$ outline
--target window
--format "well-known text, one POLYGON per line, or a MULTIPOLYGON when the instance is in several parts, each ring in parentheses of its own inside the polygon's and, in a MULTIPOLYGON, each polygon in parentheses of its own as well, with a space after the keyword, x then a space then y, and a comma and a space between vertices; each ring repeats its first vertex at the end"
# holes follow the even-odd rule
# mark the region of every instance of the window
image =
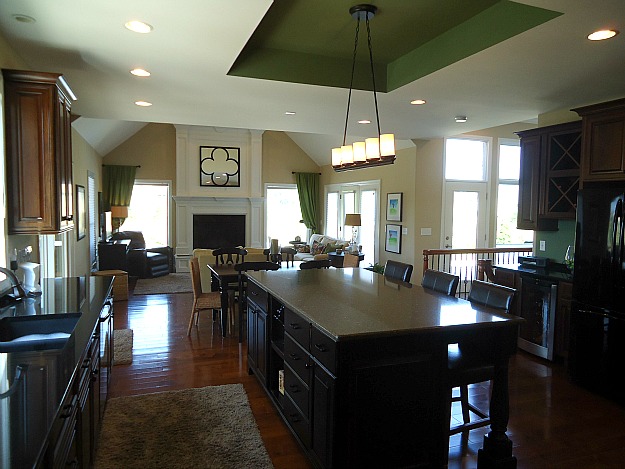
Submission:
POLYGON ((533 240, 533 231, 527 230, 520 230, 516 228, 517 220, 520 162, 520 147, 518 141, 508 141, 500 140, 499 151, 498 189, 497 200, 497 214, 496 245, 521 245, 525 243, 531 243, 533 240))
POLYGON ((307 241, 307 229, 304 223, 301 223, 302 217, 296 184, 285 184, 283 185, 266 185, 266 211, 267 221, 266 225, 267 245, 270 245, 269 239, 278 239, 279 245, 284 246, 288 245, 288 242, 294 240, 296 236, 300 236, 303 241, 307 241))
POLYGON ((490 139, 476 138, 451 138, 445 139, 445 155, 444 210, 441 246, 454 249, 469 249, 482 248, 488 246, 488 211, 487 196, 489 168, 488 163, 490 151, 490 139))
POLYGON ((142 231, 147 247, 169 246, 169 219, 171 184, 169 181, 158 181, 136 180, 133 189, 129 211, 129 216, 124 222, 120 230, 127 231, 142 231))
POLYGON ((96 269, 96 245, 98 236, 97 231, 97 221, 96 214, 98 214, 96 203, 95 180, 95 174, 88 170, 88 186, 87 190, 88 206, 88 226, 90 253, 90 264, 92 269, 96 269))

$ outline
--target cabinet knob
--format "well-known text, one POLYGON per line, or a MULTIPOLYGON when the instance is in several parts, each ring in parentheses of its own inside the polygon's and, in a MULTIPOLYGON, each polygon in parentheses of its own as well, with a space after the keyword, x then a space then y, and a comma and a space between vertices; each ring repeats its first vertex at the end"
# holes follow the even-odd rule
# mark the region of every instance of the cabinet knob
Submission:
POLYGON ((290 356, 293 360, 298 360, 300 359, 299 355, 298 355, 295 353, 291 353, 290 356))
POLYGON ((297 323, 290 323, 290 327, 293 329, 297 329, 296 330, 301 328, 299 324, 297 323))
POLYGON ((315 348, 322 352, 326 352, 327 350, 327 348, 322 344, 315 344, 315 348))

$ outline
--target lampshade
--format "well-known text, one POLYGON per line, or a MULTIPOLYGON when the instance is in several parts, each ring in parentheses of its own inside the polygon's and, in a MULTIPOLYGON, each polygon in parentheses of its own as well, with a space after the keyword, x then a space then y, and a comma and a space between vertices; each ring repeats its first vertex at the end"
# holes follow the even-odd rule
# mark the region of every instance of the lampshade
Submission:
POLYGON ((395 156, 395 147, 394 134, 381 134, 380 137, 380 155, 382 158, 386 157, 395 156))
POLYGON ((361 215, 359 214, 346 214, 345 219, 345 223, 343 223, 347 226, 361 226, 361 215))
POLYGON ((111 217, 114 218, 127 218, 128 216, 128 207, 126 206, 111 206, 111 217))
POLYGON ((365 142, 361 141, 357 141, 359 142, 354 142, 352 146, 353 148, 353 159, 355 163, 361 162, 365 162, 366 160, 366 147, 365 142))

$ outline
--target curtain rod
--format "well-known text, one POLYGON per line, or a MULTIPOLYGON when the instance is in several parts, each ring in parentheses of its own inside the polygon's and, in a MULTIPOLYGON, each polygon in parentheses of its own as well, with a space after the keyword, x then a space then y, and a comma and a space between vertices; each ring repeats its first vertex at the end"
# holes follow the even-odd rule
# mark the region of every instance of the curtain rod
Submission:
MULTIPOLYGON (((292 174, 296 174, 298 172, 294 172, 293 170, 292 174)), ((322 173, 315 173, 317 174, 321 175, 322 173)), ((312 173, 312 174, 316 174, 314 173, 312 173)))
MULTIPOLYGON (((104 164, 102 165, 103 167, 108 166, 121 166, 119 165, 107 165, 104 164)), ((141 168, 141 165, 135 165, 136 168, 141 168)))

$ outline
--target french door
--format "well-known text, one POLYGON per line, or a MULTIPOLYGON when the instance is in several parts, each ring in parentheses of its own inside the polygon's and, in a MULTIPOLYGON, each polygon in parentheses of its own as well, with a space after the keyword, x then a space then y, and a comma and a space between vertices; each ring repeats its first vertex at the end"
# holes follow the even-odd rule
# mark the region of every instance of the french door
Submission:
POLYGON ((447 181, 445 189, 445 211, 443 232, 443 238, 440 243, 442 247, 448 249, 471 249, 487 247, 488 221, 487 189, 485 183, 455 182, 447 181))

